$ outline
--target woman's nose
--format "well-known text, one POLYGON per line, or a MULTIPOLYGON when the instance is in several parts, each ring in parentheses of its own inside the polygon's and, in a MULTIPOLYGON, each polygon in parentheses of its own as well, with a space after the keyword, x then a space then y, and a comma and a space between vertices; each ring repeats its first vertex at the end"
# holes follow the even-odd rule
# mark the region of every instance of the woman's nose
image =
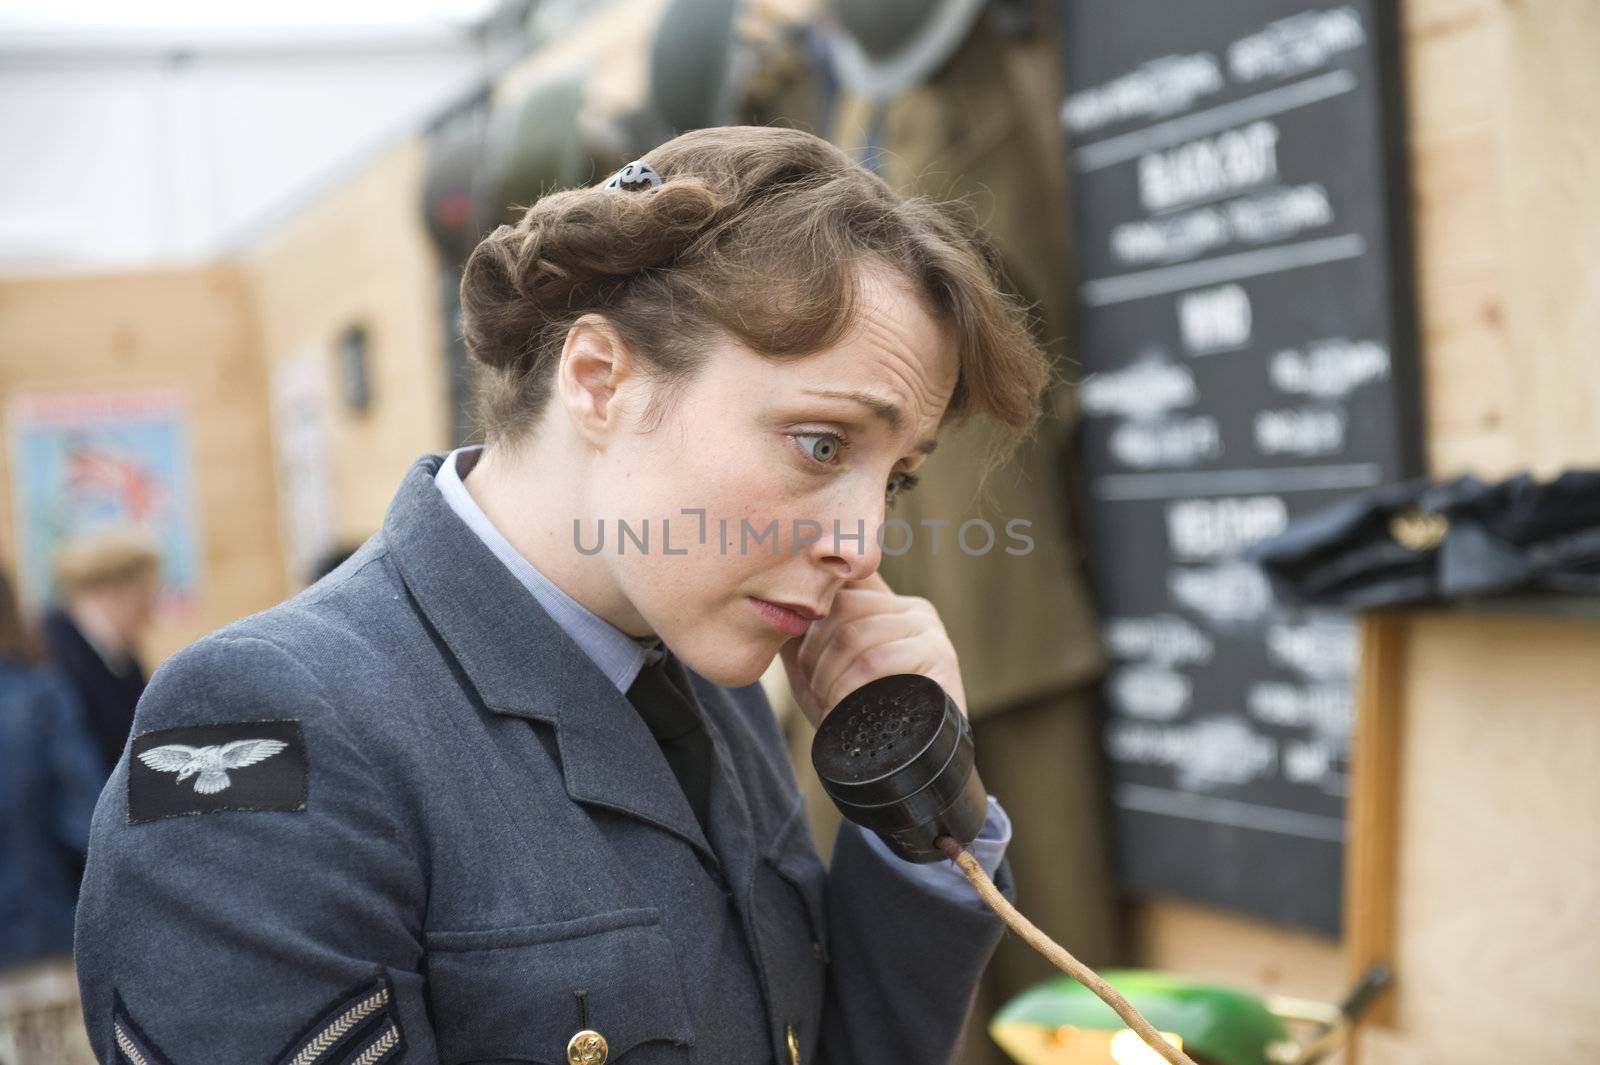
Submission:
POLYGON ((881 562, 880 530, 883 514, 882 507, 864 516, 859 510, 852 515, 836 515, 826 519, 818 541, 810 547, 811 554, 843 581, 863 580, 876 572, 881 562))

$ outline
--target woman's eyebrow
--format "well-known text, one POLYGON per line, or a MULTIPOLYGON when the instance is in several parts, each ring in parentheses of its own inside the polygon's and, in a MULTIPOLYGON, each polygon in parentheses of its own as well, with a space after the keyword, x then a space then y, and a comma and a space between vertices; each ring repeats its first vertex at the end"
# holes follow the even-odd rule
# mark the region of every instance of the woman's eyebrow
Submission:
MULTIPOLYGON (((900 432, 905 420, 900 408, 896 404, 866 392, 851 390, 805 389, 806 394, 824 397, 851 400, 867 408, 876 417, 887 424, 892 433, 900 432)), ((937 440, 930 438, 916 445, 915 450, 918 454, 929 455, 937 448, 937 440)))

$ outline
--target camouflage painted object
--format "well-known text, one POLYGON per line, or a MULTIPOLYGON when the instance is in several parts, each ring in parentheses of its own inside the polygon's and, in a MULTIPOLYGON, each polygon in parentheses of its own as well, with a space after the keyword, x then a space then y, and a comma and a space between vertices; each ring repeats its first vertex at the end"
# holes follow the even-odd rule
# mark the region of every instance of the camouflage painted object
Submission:
MULTIPOLYGON (((1203 1065, 1272 1065, 1269 1048, 1289 1043, 1289 1032, 1258 998, 1229 988, 1198 983, 1161 973, 1133 970, 1108 970, 1101 975, 1160 1031, 1181 1037, 1183 1050, 1203 1065)), ((1036 985, 1009 1001, 988 1025, 991 1037, 1020 1065, 1140 1065, 1161 1060, 1128 1031, 1114 1012, 1084 987, 1064 976, 1036 985)))

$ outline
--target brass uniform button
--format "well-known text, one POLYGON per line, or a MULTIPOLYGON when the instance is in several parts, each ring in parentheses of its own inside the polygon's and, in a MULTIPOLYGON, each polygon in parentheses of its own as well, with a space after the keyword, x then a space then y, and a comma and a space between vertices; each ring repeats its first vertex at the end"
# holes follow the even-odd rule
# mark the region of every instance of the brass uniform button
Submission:
POLYGON ((790 1065, 801 1065, 801 1059, 796 1030, 794 1024, 788 1024, 786 1028, 786 1037, 789 1054, 790 1065))
POLYGON ((568 1065, 604 1065, 608 1056, 608 1046, 604 1037, 596 1031, 585 1029, 574 1034, 569 1041, 566 1052, 568 1065))

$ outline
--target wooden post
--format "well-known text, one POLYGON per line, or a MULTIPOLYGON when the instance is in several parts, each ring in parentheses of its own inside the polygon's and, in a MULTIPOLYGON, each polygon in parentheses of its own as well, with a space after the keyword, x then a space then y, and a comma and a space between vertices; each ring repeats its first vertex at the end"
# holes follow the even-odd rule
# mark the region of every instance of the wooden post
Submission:
MULTIPOLYGON (((1351 755, 1352 787, 1348 804, 1345 899, 1345 947, 1351 984, 1374 962, 1393 963, 1396 935, 1395 923, 1398 850, 1398 805, 1403 673, 1407 634, 1406 617, 1397 613, 1368 612, 1359 621, 1360 658, 1355 695, 1355 716, 1351 755)), ((1391 1025, 1394 1017, 1392 991, 1385 993, 1363 1018, 1366 1023, 1391 1025)), ((1355 1065, 1358 1049, 1353 1038, 1345 1060, 1355 1065)))

